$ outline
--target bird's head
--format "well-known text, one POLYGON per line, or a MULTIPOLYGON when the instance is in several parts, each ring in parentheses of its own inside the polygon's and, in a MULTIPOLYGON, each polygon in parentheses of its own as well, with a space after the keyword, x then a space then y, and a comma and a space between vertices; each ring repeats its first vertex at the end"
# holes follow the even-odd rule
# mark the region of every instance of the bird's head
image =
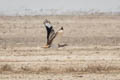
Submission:
POLYGON ((61 30, 63 30, 63 27, 61 27, 61 30))
POLYGON ((51 22, 49 20, 45 19, 44 24, 49 23, 50 25, 51 22))
POLYGON ((49 28, 52 27, 51 22, 50 21, 46 19, 44 22, 44 25, 49 28))

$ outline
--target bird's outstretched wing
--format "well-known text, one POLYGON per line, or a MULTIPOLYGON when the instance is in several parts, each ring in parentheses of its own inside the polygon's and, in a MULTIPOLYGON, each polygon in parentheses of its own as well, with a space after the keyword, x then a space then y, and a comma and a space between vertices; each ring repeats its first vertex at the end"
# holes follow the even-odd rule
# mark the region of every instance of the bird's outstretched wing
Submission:
POLYGON ((52 42, 55 37, 56 34, 50 21, 46 20, 45 19, 44 24, 45 25, 47 32, 47 45, 51 45, 52 42))
POLYGON ((51 23, 51 22, 46 19, 44 22, 45 28, 46 26, 47 36, 47 45, 43 48, 47 48, 50 47, 52 43, 55 38, 57 39, 55 40, 58 41, 58 46, 59 44, 59 42, 61 38, 63 33, 63 27, 62 27, 56 32, 55 32, 51 23), (56 38, 56 37, 57 37, 58 38, 56 38))

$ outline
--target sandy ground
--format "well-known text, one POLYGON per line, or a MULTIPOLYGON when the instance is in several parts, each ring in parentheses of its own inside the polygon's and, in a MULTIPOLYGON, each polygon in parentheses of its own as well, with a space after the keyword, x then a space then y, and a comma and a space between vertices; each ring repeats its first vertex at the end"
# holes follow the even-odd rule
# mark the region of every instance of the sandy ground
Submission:
POLYGON ((22 16, 15 17, 5 16, 1 16, 0 19, 0 80, 34 80, 89 80, 120 80, 120 46, 120 16, 22 16), (46 41, 46 31, 43 22, 46 18, 50 20, 51 21, 53 25, 55 30, 58 30, 62 25, 64 28, 64 33, 63 37, 62 42, 67 44, 69 45, 61 48, 54 47, 54 43, 52 48, 47 49, 41 48, 41 47, 45 45, 46 41))

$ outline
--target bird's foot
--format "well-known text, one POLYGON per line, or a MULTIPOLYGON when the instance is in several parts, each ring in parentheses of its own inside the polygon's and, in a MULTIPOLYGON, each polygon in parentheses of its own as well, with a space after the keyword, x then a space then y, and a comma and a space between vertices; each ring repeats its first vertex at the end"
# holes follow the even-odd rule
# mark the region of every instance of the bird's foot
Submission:
POLYGON ((46 45, 41 48, 50 48, 50 45, 46 45))

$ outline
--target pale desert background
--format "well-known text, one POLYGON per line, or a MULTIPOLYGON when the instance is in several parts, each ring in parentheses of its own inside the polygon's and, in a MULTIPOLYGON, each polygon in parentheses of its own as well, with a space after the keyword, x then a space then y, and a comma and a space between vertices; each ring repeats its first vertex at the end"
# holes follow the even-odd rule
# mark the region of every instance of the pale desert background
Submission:
POLYGON ((0 80, 120 80, 120 0, 0 0, 0 80), (62 47, 58 48, 56 45, 59 40, 59 36, 54 40, 51 48, 45 48, 47 49, 42 48, 46 43, 46 31, 43 23, 45 19, 48 19, 52 24, 56 32, 60 27, 64 27, 64 33, 61 42, 63 44, 67 44, 67 46, 62 47))
POLYGON ((120 78, 120 20, 120 16, 118 15, 83 15, 79 16, 65 15, 57 16, 53 15, 55 16, 0 16, 0 80, 119 80, 120 78), (40 47, 44 46, 46 43, 46 31, 43 22, 46 19, 50 20, 53 25, 54 29, 56 30, 62 26, 64 27, 64 32, 62 40, 62 43, 65 43, 69 45, 61 48, 53 47, 46 49, 40 47))

